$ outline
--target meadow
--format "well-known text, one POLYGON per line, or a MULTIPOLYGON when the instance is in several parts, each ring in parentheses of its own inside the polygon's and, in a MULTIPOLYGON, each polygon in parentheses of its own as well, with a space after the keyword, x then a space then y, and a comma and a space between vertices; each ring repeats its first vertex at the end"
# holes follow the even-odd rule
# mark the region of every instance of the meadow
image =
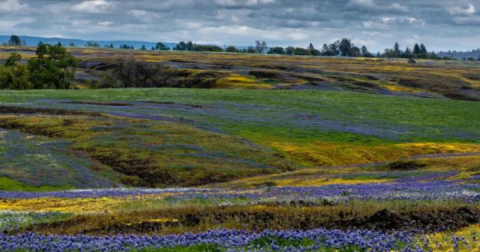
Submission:
MULTIPOLYGON (((401 60, 261 56, 257 55, 141 52, 98 49, 70 49, 82 62, 77 90, 0 91, 0 251, 336 251, 480 251, 477 239, 480 231, 480 117, 478 66, 472 63, 445 61, 420 61, 414 65, 401 60), (92 80, 100 77, 107 67, 121 57, 170 65, 170 73, 184 72, 183 77, 172 80, 172 88, 95 89, 92 80), (209 78, 209 88, 173 88, 190 82, 194 86, 209 78)), ((23 54, 27 60, 29 53, 26 49, 23 54)))

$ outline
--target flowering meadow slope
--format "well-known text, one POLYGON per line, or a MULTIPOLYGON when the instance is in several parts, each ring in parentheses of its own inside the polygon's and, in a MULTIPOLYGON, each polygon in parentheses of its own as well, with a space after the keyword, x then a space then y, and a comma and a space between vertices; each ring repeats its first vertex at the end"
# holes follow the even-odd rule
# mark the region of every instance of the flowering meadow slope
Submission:
MULTIPOLYGON (((480 251, 477 239, 480 229, 480 103, 433 96, 368 93, 333 90, 115 89, 111 90, 21 91, 2 91, 0 95, 0 251, 161 251, 321 251, 480 251)), ((433 72, 452 67, 452 78, 440 83, 449 85, 468 71, 460 66, 433 66, 433 72)), ((276 86, 277 82, 250 78, 258 84, 276 86)), ((382 71, 376 62, 366 62, 371 71, 382 71)), ((427 66, 422 65, 411 70, 415 78, 427 66)), ((395 63, 389 62, 389 75, 399 70, 395 63)), ((349 62, 348 69, 358 71, 361 64, 349 62)), ((230 76, 229 82, 246 81, 239 76, 230 76)), ((378 80, 369 80, 384 85, 396 85, 378 80)), ((310 61, 304 68, 311 68, 310 61)))

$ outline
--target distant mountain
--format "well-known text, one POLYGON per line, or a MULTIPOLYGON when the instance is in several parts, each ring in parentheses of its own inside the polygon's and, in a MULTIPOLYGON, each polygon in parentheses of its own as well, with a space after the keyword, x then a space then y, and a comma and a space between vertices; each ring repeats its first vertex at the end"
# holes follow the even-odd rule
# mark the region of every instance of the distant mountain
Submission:
POLYGON ((452 51, 442 52, 436 53, 439 55, 437 56, 446 57, 444 56, 458 59, 470 58, 479 59, 480 57, 480 47, 479 49, 470 51, 462 52, 464 51, 452 51))
MULTIPOLYGON (((132 46, 136 49, 140 49, 144 44, 148 50, 156 46, 157 42, 137 41, 132 41, 124 40, 126 41, 116 40, 85 40, 79 39, 57 38, 50 38, 30 36, 19 36, 26 44, 26 46, 36 46, 40 42, 47 44, 57 44, 60 42, 62 45, 67 46, 72 43, 79 47, 86 46, 87 42, 91 42, 98 43, 100 47, 104 47, 107 45, 113 44, 115 48, 119 48, 119 46, 123 45, 127 45, 132 46)), ((12 35, 0 35, 0 44, 7 43, 12 35)), ((166 46, 171 48, 175 47, 178 43, 168 42, 163 42, 166 46)), ((246 49, 248 46, 235 46, 239 49, 246 49)))
MULTIPOLYGON (((49 38, 29 36, 19 36, 26 44, 26 46, 36 46, 40 42, 47 44, 58 44, 59 42, 63 45, 68 45, 72 43, 79 47, 84 46, 89 42, 93 42, 97 43, 102 47, 108 45, 113 44, 116 49, 121 45, 127 45, 132 46, 136 49, 140 49, 144 44, 148 50, 155 46, 157 42, 135 41, 107 41, 85 40, 79 39, 57 38, 49 38)), ((10 35, 0 35, 0 44, 6 43, 10 40, 10 35)), ((171 48, 175 46, 178 43, 164 43, 165 45, 171 48)))

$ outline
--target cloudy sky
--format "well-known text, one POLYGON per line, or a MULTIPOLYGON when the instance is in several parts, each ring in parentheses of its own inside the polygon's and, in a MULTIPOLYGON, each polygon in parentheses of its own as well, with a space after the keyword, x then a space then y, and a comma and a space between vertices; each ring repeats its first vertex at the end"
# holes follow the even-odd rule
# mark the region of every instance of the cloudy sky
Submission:
POLYGON ((226 45, 250 45, 256 40, 265 40, 271 45, 290 45, 306 47, 310 42, 319 47, 324 43, 329 43, 343 37, 349 37, 358 45, 365 45, 375 52, 391 46, 397 40, 402 47, 410 46, 416 42, 425 43, 429 49, 437 50, 452 49, 475 49, 480 47, 480 0, 404 0, 400 1, 388 0, 137 0, 133 1, 115 0, 0 0, 0 34, 10 34, 103 40, 131 40, 177 42, 181 40, 193 40, 193 42, 226 45))

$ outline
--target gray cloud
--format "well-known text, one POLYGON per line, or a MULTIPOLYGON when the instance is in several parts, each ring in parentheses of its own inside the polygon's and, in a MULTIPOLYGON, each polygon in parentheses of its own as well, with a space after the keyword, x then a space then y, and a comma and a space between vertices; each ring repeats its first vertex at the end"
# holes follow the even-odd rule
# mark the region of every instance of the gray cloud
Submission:
POLYGON ((127 1, 120 0, 0 0, 0 33, 41 36, 53 36, 88 39, 107 40, 138 40, 176 42, 182 40, 191 40, 202 43, 249 45, 256 39, 266 40, 271 45, 292 46, 306 46, 313 42, 317 47, 343 37, 351 37, 356 44, 369 46, 372 51, 380 51, 398 41, 404 48, 416 42, 423 42, 433 50, 456 49, 470 49, 480 47, 478 36, 473 34, 480 34, 480 0, 340 0, 146 0, 127 1))

